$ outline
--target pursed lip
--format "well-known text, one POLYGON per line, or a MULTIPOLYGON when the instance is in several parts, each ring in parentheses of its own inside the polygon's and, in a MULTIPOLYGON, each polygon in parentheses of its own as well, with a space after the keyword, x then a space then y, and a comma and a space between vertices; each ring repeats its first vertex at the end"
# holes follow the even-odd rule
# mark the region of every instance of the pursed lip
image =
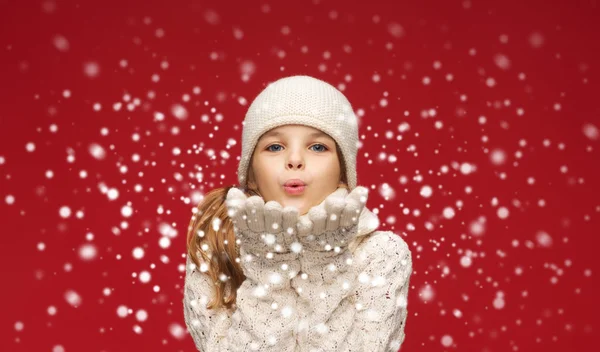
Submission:
POLYGON ((299 179, 290 179, 285 182, 283 186, 285 187, 298 186, 305 186, 306 184, 305 182, 299 179))

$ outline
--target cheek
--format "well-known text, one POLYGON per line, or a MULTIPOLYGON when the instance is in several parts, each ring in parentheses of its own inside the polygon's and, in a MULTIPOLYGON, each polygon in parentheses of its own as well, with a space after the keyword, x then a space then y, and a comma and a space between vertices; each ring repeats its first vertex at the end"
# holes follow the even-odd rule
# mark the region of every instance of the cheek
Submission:
POLYGON ((330 158, 332 159, 318 161, 320 166, 317 169, 319 173, 333 176, 338 175, 339 175, 340 171, 340 167, 338 160, 335 158, 330 158))
POLYGON ((272 175, 275 167, 273 162, 272 161, 257 159, 253 164, 253 171, 256 178, 267 178, 271 175, 272 175))

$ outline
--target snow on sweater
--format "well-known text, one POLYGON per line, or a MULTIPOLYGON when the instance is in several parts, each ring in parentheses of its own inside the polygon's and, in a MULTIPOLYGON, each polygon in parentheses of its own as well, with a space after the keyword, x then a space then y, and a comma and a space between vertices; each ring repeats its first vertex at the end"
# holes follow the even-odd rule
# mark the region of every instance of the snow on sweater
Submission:
MULTIPOLYGON (((236 304, 232 310, 223 308, 207 309, 206 305, 214 295, 210 277, 199 270, 189 257, 187 260, 183 302, 185 322, 198 350, 203 352, 226 351, 348 351, 358 352, 398 351, 405 338, 404 331, 407 315, 407 298, 412 265, 411 253, 406 243, 401 237, 390 231, 377 231, 379 224, 378 217, 366 208, 361 208, 355 235, 346 246, 339 246, 339 250, 323 250, 316 242, 303 242, 303 250, 299 255, 292 253, 277 253, 268 261, 240 261, 247 278, 238 289, 236 304), (291 278, 276 286, 269 274, 281 268, 284 263, 291 278), (256 293, 268 286, 268 295, 256 293)), ((345 189, 340 188, 326 198, 348 194, 345 189)), ((328 233, 339 231, 341 228, 327 228, 328 233)), ((325 201, 314 207, 322 207, 325 201)))

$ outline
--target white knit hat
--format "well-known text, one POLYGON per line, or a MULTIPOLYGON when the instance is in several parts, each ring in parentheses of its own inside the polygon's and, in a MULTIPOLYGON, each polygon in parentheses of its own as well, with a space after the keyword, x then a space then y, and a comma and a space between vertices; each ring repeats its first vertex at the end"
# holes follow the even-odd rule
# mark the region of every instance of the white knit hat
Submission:
POLYGON ((247 187, 247 176, 250 160, 259 139, 266 132, 272 129, 283 125, 294 124, 304 125, 318 129, 326 133, 335 140, 342 153, 345 163, 348 186, 351 191, 357 184, 356 161, 358 145, 358 121, 348 100, 338 89, 326 82, 309 76, 290 76, 278 80, 269 84, 254 100, 249 107, 245 117, 242 135, 242 152, 238 170, 238 181, 243 188, 247 187))

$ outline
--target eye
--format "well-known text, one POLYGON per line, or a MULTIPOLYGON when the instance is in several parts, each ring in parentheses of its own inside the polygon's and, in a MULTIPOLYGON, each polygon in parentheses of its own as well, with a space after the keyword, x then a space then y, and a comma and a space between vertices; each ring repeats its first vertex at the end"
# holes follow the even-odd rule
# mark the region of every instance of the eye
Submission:
MULTIPOLYGON (((328 149, 325 145, 321 144, 314 144, 316 145, 312 145, 311 148, 316 147, 321 147, 318 149, 312 149, 318 152, 323 152, 328 150, 328 149)), ((281 151, 281 149, 270 149, 273 147, 277 147, 281 148, 282 146, 278 144, 273 144, 269 146, 265 149, 268 151, 274 152, 281 151)))
POLYGON ((269 146, 266 148, 268 151, 280 151, 278 150, 274 150, 270 149, 271 147, 276 146, 282 146, 278 144, 273 144, 269 146))
POLYGON ((329 149, 324 145, 322 144, 316 144, 310 147, 312 147, 319 146, 323 148, 322 152, 323 150, 323 152, 329 149))

